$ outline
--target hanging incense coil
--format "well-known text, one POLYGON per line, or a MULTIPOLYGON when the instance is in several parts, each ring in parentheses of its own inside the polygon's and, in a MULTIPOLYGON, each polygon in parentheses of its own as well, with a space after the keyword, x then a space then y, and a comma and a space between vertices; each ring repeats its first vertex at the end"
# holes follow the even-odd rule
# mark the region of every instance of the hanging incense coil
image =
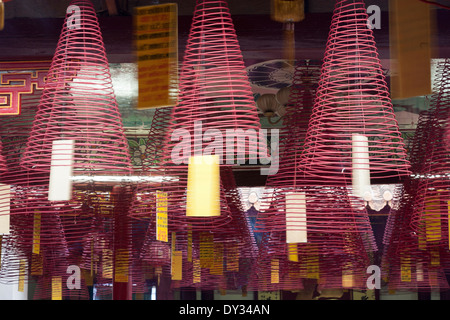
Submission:
MULTIPOLYGON (((167 206, 169 231, 184 232, 189 225, 193 230, 203 231, 222 228, 232 221, 230 209, 227 203, 226 195, 220 186, 218 208, 213 217, 188 217, 186 201, 188 180, 188 165, 190 157, 197 155, 200 149, 202 155, 212 147, 210 139, 223 138, 222 143, 216 141, 218 149, 212 153, 219 156, 219 165, 237 165, 241 162, 258 161, 260 154, 266 151, 266 144, 259 139, 260 124, 255 103, 232 20, 226 1, 199 0, 196 4, 191 28, 179 79, 180 91, 180 103, 173 107, 166 131, 160 165, 146 174, 163 178, 163 183, 148 184, 144 191, 140 189, 140 194, 145 194, 145 201, 153 202, 157 191, 166 193, 168 198, 167 206), (233 148, 225 148, 227 133, 233 134, 232 141, 233 148), (188 153, 180 152, 180 147, 189 149, 188 153), (258 139, 248 139, 248 134, 252 135, 258 139)), ((147 206, 144 211, 153 210, 147 206)))
POLYGON ((430 109, 420 115, 419 122, 413 142, 412 155, 414 163, 414 177, 418 180, 417 187, 417 193, 411 223, 414 230, 425 237, 429 245, 449 247, 448 228, 448 202, 450 198, 450 159, 447 148, 447 137, 446 133, 450 103, 448 86, 450 61, 447 59, 437 66, 440 77, 435 87, 435 91, 431 98, 430 109))
MULTIPOLYGON (((211 143, 202 136, 209 131, 218 130, 225 136, 227 130, 234 132, 238 138, 246 138, 245 133, 253 130, 259 133, 260 124, 252 92, 245 68, 241 51, 227 3, 222 0, 197 0, 190 32, 180 73, 180 102, 178 106, 174 107, 165 141, 165 149, 163 162, 173 163, 171 157, 171 152, 175 144, 171 139, 176 130, 182 130, 192 138, 191 145, 203 150, 211 143)), ((257 141, 249 141, 249 147, 238 142, 236 147, 243 147, 245 160, 254 159, 258 157, 260 147, 266 148, 257 141)), ((224 150, 222 155, 224 160, 228 157, 234 158, 241 155, 234 150, 224 150)), ((186 164, 188 159, 182 156, 179 160, 186 164)))
POLYGON ((324 58, 321 77, 304 147, 303 158, 299 165, 305 184, 342 185, 352 180, 352 138, 354 134, 364 136, 367 141, 369 158, 364 157, 357 159, 363 164, 370 166, 370 178, 373 183, 388 178, 402 178, 410 174, 405 147, 397 123, 373 35, 373 31, 367 27, 367 15, 364 1, 358 0, 336 1, 324 58))
POLYGON ((52 143, 56 140, 71 140, 75 141, 73 156, 73 170, 78 171, 90 171, 96 174, 129 174, 131 170, 130 159, 127 142, 123 131, 123 127, 114 92, 101 33, 94 7, 89 1, 71 1, 67 12, 54 56, 50 68, 26 148, 21 161, 21 165, 26 168, 41 172, 49 172, 51 165, 52 143))

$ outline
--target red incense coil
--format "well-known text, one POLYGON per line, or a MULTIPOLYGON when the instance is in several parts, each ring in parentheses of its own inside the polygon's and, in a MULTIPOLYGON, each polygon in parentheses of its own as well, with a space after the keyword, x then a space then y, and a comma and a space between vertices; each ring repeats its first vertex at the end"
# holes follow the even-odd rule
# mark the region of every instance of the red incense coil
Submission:
POLYGON ((334 185, 343 185, 350 181, 352 172, 352 134, 364 135, 368 140, 370 171, 372 183, 387 178, 402 178, 410 174, 405 148, 397 123, 373 35, 373 31, 366 26, 368 17, 364 0, 337 0, 334 11, 324 57, 317 95, 309 125, 303 154, 299 166, 305 184, 334 185))
POLYGON ((42 172, 49 172, 51 165, 52 143, 56 140, 74 140, 73 167, 75 171, 91 171, 96 174, 128 174, 132 171, 127 141, 124 134, 121 118, 115 97, 102 37, 97 18, 93 5, 88 1, 79 0, 71 2, 66 15, 58 43, 53 58, 25 151, 21 163, 23 167, 42 172))
POLYGON ((317 88, 320 75, 320 64, 308 61, 298 61, 295 65, 292 84, 289 88, 288 102, 285 107, 286 113, 283 119, 283 126, 280 131, 280 161, 277 173, 267 177, 266 188, 282 188, 291 187, 296 185, 296 166, 300 158, 303 148, 309 121, 314 103, 317 88))
MULTIPOLYGON (((184 232, 188 225, 194 230, 207 231, 222 228, 233 220, 223 189, 220 195, 220 216, 212 217, 186 217, 186 207, 185 203, 187 187, 188 155, 178 154, 175 160, 172 152, 177 145, 176 137, 190 138, 184 141, 190 150, 190 155, 194 155, 194 149, 198 148, 203 152, 211 143, 206 136, 213 133, 223 138, 221 145, 217 145, 220 149, 216 154, 222 156, 220 164, 236 165, 236 157, 241 156, 243 161, 257 160, 261 150, 266 146, 258 140, 249 142, 247 138, 248 131, 259 137, 260 124, 255 103, 230 14, 226 1, 198 0, 196 6, 180 75, 180 103, 173 108, 166 131, 161 161, 158 167, 147 174, 168 179, 162 183, 149 184, 144 191, 141 187, 138 194, 147 194, 142 200, 152 202, 157 191, 168 192, 169 232, 184 232), (229 129, 239 137, 233 141, 233 151, 226 147, 226 135, 229 129), (228 157, 232 158, 232 164, 226 163, 228 157), (246 139, 241 142, 241 137, 246 139)), ((143 212, 149 212, 147 206, 143 212)), ((139 213, 131 213, 135 216, 139 213)))
MULTIPOLYGON (((180 74, 180 102, 178 106, 174 107, 165 141, 164 162, 172 163, 171 156, 171 151, 174 145, 171 139, 173 132, 178 129, 184 130, 192 136, 191 146, 198 146, 202 151, 211 143, 202 137, 209 130, 220 130, 224 137, 227 130, 233 130, 238 138, 246 139, 247 132, 253 131, 257 135, 260 129, 260 124, 252 92, 245 68, 241 51, 227 3, 223 0, 197 0, 180 74), (201 123, 202 129, 198 128, 197 123, 201 123), (196 134, 195 129, 201 134, 196 134)), ((233 151, 229 148, 223 148, 223 159, 239 157, 257 160, 260 150, 266 147, 258 141, 242 142, 238 140, 233 151), (236 151, 241 146, 245 151, 242 155, 236 151)))
MULTIPOLYGON (((285 117, 283 130, 289 133, 282 143, 282 150, 278 173, 268 177, 266 187, 273 188, 273 193, 265 199, 271 206, 258 214, 256 228, 258 232, 266 233, 267 237, 260 251, 258 264, 265 277, 271 277, 270 260, 276 258, 283 265, 298 264, 300 268, 307 268, 306 264, 310 263, 311 257, 317 256, 316 268, 322 271, 321 279, 333 279, 336 273, 340 275, 336 283, 340 284, 340 276, 342 265, 350 256, 354 257, 353 265, 362 267, 368 264, 368 252, 376 250, 375 243, 366 211, 360 203, 349 197, 348 189, 344 187, 303 187, 298 166, 301 156, 316 92, 318 80, 318 71, 312 66, 298 64, 295 69, 293 82, 285 117), (305 243, 287 243, 287 232, 296 232, 301 231, 306 233, 305 243), (288 210, 302 211, 306 213, 306 221, 287 221, 288 210), (288 204, 287 195, 296 193, 305 195, 305 203, 288 204), (333 210, 333 214, 324 214, 323 206, 333 210), (298 262, 287 261, 296 257, 298 262), (323 257, 330 257, 329 261, 323 257), (328 273, 331 269, 335 270, 328 273)), ((272 285, 268 288, 280 287, 301 288, 302 282, 297 279, 291 279, 287 277, 276 286, 272 285)), ((301 279, 308 277, 307 272, 303 270, 301 279)), ((357 282, 351 284, 356 288, 357 282)), ((328 285, 333 286, 329 280, 328 285)))
POLYGON ((448 115, 450 111, 449 81, 450 73, 450 60, 446 59, 437 66, 439 77, 430 102, 430 109, 420 117, 420 126, 417 127, 414 139, 413 158, 415 165, 414 178, 418 180, 417 187, 417 193, 414 199, 414 204, 411 222, 412 228, 420 235, 424 236, 428 244, 434 246, 441 246, 448 248, 449 244, 448 227, 448 201, 450 201, 450 157, 447 148, 447 136, 445 131, 448 123, 448 115))
POLYGON ((158 165, 162 156, 162 151, 163 143, 166 133, 167 128, 169 123, 172 110, 172 107, 165 107, 163 108, 156 108, 153 116, 151 126, 148 134, 148 138, 146 146, 144 153, 144 158, 142 162, 142 170, 144 174, 149 171, 153 167, 158 165))

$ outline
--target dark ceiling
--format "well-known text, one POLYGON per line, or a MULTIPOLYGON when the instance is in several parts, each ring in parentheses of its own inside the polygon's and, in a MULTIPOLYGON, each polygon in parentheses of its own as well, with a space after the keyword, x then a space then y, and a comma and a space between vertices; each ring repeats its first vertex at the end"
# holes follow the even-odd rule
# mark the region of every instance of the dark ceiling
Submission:
MULTIPOLYGON (((58 1, 52 0, 13 0, 5 3, 6 18, 4 31, 0 31, 0 60, 41 59, 51 59, 55 50, 66 9, 71 0, 58 1)), ((229 5, 246 64, 248 65, 261 61, 282 58, 282 24, 270 20, 270 0, 229 0, 229 5)), ((195 0, 115 0, 118 10, 118 15, 110 15, 105 0, 94 0, 94 4, 98 13, 109 62, 134 62, 132 47, 132 7, 160 3, 177 2, 179 6, 179 45, 181 58, 186 39, 188 35, 195 0)), ((295 24, 296 36, 296 58, 320 60, 324 53, 334 0, 306 1, 305 20, 295 24)), ((382 18, 381 29, 374 31, 381 60, 389 61, 389 33, 388 0, 367 0, 366 5, 378 4, 382 10, 382 18)), ((443 57, 449 56, 450 42, 450 22, 448 10, 441 9, 437 11, 437 26, 436 56, 443 57)))
MULTIPOLYGON (((6 17, 10 18, 15 17, 46 18, 64 17, 66 8, 70 4, 70 0, 11 0, 5 4, 6 8, 6 17)), ((125 15, 133 13, 133 7, 156 4, 171 3, 178 3, 178 10, 180 15, 192 15, 195 6, 196 0, 115 0, 111 1, 116 5, 119 14, 125 15)), ((233 15, 265 15, 270 14, 270 0, 228 0, 230 11, 233 15)), ((325 12, 331 12, 334 6, 335 0, 305 0, 305 10, 308 13, 325 12)), ((99 14, 108 12, 107 0, 91 0, 99 14)), ((378 5, 384 11, 388 11, 388 0, 367 0, 366 5, 378 5)))

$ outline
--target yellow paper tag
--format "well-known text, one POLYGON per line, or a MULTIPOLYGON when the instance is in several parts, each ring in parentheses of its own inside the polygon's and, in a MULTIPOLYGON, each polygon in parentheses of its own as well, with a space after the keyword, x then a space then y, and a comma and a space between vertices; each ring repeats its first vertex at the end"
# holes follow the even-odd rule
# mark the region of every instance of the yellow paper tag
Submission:
POLYGON ((128 281, 129 269, 128 271, 129 265, 129 254, 128 250, 124 249, 118 249, 116 253, 115 260, 115 264, 114 281, 116 282, 120 282, 127 283, 128 281))
POLYGON ((312 247, 311 250, 311 255, 307 257, 306 264, 306 268, 307 278, 310 279, 320 279, 319 255, 318 255, 316 247, 312 247))
POLYGON ((103 278, 108 279, 112 279, 113 277, 113 251, 110 249, 103 249, 102 252, 102 268, 101 270, 103 278))
POLYGON ((297 244, 295 243, 289 243, 288 246, 288 260, 293 262, 297 262, 299 261, 298 256, 297 244))
POLYGON ((213 264, 210 271, 210 274, 217 275, 223 275, 223 259, 224 247, 222 243, 215 243, 214 246, 214 251, 213 264))
POLYGON ((200 283, 201 281, 201 275, 200 260, 198 259, 193 259, 193 283, 200 283))
POLYGON ((213 235, 207 232, 202 232, 200 235, 200 242, 199 246, 200 250, 200 264, 201 268, 211 268, 213 264, 214 254, 214 248, 213 235))
POLYGON ((171 234, 171 250, 174 251, 176 250, 176 234, 177 233, 173 232, 171 234))
POLYGON ((164 242, 168 242, 168 216, 167 212, 168 208, 168 197, 166 192, 157 191, 156 196, 156 223, 157 225, 156 240, 162 241, 164 242))
POLYGON ((353 286, 353 281, 354 281, 352 272, 353 271, 344 269, 342 273, 342 287, 346 289, 354 287, 353 286))
POLYGON ((437 241, 441 240, 441 232, 440 209, 440 204, 439 197, 436 198, 428 199, 425 204, 425 212, 426 234, 426 241, 437 241))
POLYGON ((178 41, 178 28, 177 21, 178 13, 177 4, 173 3, 138 7, 135 8, 133 21, 135 45, 136 50, 139 87, 138 94, 137 109, 143 109, 176 105, 178 100, 178 41))
POLYGON ((440 254, 438 249, 437 248, 433 248, 430 252, 431 258, 431 265, 434 266, 439 266, 440 264, 440 254))
POLYGON ((271 283, 274 284, 278 284, 279 282, 279 259, 272 259, 271 262, 271 283))
POLYGON ((171 263, 172 269, 171 267, 172 280, 182 280, 182 251, 173 251, 172 256, 172 265, 171 263))
POLYGON ((410 282, 411 280, 411 266, 409 254, 405 253, 402 253, 400 259, 401 277, 401 281, 406 282, 410 282))
POLYGON ((21 259, 19 263, 19 272, 18 287, 18 291, 20 292, 24 292, 25 279, 26 275, 26 261, 25 259, 21 259))
POLYGON ((43 275, 43 259, 42 255, 34 254, 32 254, 31 261, 31 275, 36 276, 43 275))
POLYGON ((41 219, 41 213, 37 210, 34 211, 33 234, 33 238, 32 253, 36 254, 40 254, 40 239, 41 219))
POLYGON ((52 280, 52 300, 62 300, 62 278, 60 277, 53 277, 52 280))
POLYGON ((85 285, 88 286, 93 286, 94 278, 94 277, 89 270, 85 269, 82 269, 82 276, 85 282, 85 285))

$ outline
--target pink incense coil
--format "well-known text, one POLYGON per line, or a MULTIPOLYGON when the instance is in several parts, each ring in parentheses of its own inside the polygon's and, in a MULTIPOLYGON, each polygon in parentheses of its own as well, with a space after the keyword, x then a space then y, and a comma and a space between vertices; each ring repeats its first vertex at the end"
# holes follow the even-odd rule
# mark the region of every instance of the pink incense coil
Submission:
MULTIPOLYGON (((257 140, 248 139, 248 133, 259 139, 260 124, 255 103, 229 10, 225 1, 198 0, 196 6, 180 75, 180 103, 173 108, 165 136, 160 165, 148 175, 161 176, 170 179, 160 184, 149 184, 145 191, 140 188, 139 192, 147 197, 155 197, 157 190, 168 193, 169 231, 183 232, 189 224, 193 230, 212 230, 223 227, 232 221, 231 214, 224 191, 220 195, 220 216, 212 217, 186 217, 186 205, 185 205, 189 156, 197 155, 194 151, 199 150, 203 153, 211 143, 207 135, 212 134, 212 139, 221 138, 223 142, 215 141, 217 148, 212 154, 219 154, 221 165, 236 165, 236 157, 243 161, 257 161, 261 150, 266 151, 266 145, 257 140), (173 154, 174 149, 180 142, 176 138, 182 138, 190 153, 173 154), (227 135, 233 139, 232 148, 226 147, 227 135)), ((137 217, 138 211, 131 214, 137 217)))
POLYGON ((75 145, 73 153, 73 167, 75 171, 91 171, 97 174, 128 174, 132 171, 127 141, 124 134, 121 117, 115 97, 110 73, 100 29, 94 8, 90 1, 72 1, 68 9, 54 56, 50 68, 24 155, 21 163, 23 167, 43 172, 49 172, 51 166, 52 144, 54 140, 75 140, 75 145))
MULTIPOLYGON (((180 87, 180 104, 174 107, 165 141, 164 163, 172 163, 171 156, 171 151, 175 144, 170 140, 177 128, 190 135, 192 154, 194 146, 202 150, 212 143, 204 135, 209 133, 220 132, 224 138, 222 152, 224 164, 226 158, 257 161, 261 151, 266 151, 265 143, 260 143, 258 138, 254 141, 248 141, 248 134, 255 134, 259 139, 260 123, 252 92, 245 68, 241 51, 227 3, 223 0, 197 0, 179 79, 180 87), (225 147, 225 136, 228 129, 238 136, 233 149, 225 147), (243 153, 237 150, 242 147, 243 153)), ((182 156, 179 160, 187 164, 187 158, 182 156)))
POLYGON ((166 107, 162 108, 156 108, 153 117, 150 129, 148 135, 148 142, 147 142, 144 154, 144 158, 142 162, 142 168, 143 174, 147 173, 153 167, 158 165, 162 156, 162 151, 163 143, 168 125, 169 124, 172 108, 170 107, 166 107))
POLYGON ((0 172, 3 172, 7 171, 7 164, 6 159, 3 153, 2 154, 3 146, 1 140, 0 141, 0 172))
POLYGON ((383 277, 388 277, 389 289, 408 290, 428 290, 448 287, 447 281, 442 277, 444 269, 448 268, 448 256, 447 249, 440 246, 439 242, 432 238, 437 236, 434 232, 427 235, 423 233, 417 233, 411 226, 412 213, 415 205, 415 199, 420 193, 417 187, 420 182, 414 179, 407 184, 406 184, 397 209, 391 211, 387 225, 383 241, 385 245, 382 258, 381 267, 384 273, 383 277))
POLYGON ((283 126, 280 133, 281 140, 280 143, 280 161, 278 170, 276 174, 267 176, 266 188, 287 188, 296 186, 296 168, 302 152, 310 117, 316 94, 317 87, 320 75, 320 65, 314 64, 309 62, 305 63, 297 62, 295 66, 293 78, 288 98, 288 102, 285 108, 286 113, 283 119, 283 126))
MULTIPOLYGON (((169 106, 164 108, 157 108, 154 113, 144 153, 144 157, 142 160, 142 165, 140 169, 141 175, 150 177, 161 161, 163 144, 172 109, 169 106)), ((129 212, 129 216, 136 219, 147 220, 152 218, 154 222, 155 217, 150 215, 149 206, 155 205, 155 197, 150 194, 152 187, 145 183, 137 184, 133 197, 132 203, 129 212)))
POLYGON ((406 151, 395 116, 374 39, 372 30, 367 27, 368 17, 364 0, 337 0, 334 11, 327 43, 318 90, 309 125, 303 154, 299 166, 305 184, 342 185, 351 180, 352 168, 352 134, 364 135, 368 140, 369 155, 360 159, 365 164, 370 161, 370 173, 372 181, 388 178, 401 178, 409 175, 409 163, 406 159, 406 151))
POLYGON ((444 267, 431 261, 429 257, 423 256, 403 256, 404 252, 396 254, 398 255, 392 258, 386 268, 383 268, 385 276, 388 278, 388 288, 392 290, 433 291, 431 290, 446 290, 450 287, 445 276, 445 271, 444 267))
POLYGON ((448 248, 449 243, 448 230, 448 201, 450 201, 450 158, 447 148, 447 138, 446 127, 448 123, 448 115, 450 111, 450 100, 448 83, 450 72, 450 59, 446 60, 436 66, 440 77, 435 86, 435 91, 431 98, 429 110, 421 115, 413 142, 412 153, 412 161, 415 165, 413 175, 418 180, 417 187, 417 193, 414 200, 411 222, 412 227, 419 235, 424 237, 429 245, 438 245, 448 248))
POLYGON ((307 233, 307 242, 320 246, 326 243, 328 252, 335 252, 342 251, 345 246, 338 233, 346 232, 366 234, 371 243, 369 251, 375 250, 376 246, 366 210, 360 200, 348 194, 347 187, 304 187, 303 180, 304 176, 299 167, 302 156, 303 148, 314 103, 320 74, 316 66, 309 64, 305 65, 298 62, 295 68, 293 82, 283 123, 285 127, 281 129, 289 134, 281 141, 282 151, 279 167, 277 174, 269 176, 266 183, 266 188, 273 188, 273 194, 268 196, 266 200, 271 207, 259 213, 257 221, 257 231, 262 232, 279 232, 282 246, 286 246, 286 231, 307 233), (291 211, 304 212, 304 218, 288 216, 291 211), (287 199, 291 195, 304 195, 304 201, 287 199), (330 235, 332 239, 325 240, 324 232, 330 235), (323 214, 327 211, 322 208, 327 208, 329 214, 323 214))
POLYGON ((428 246, 441 246, 447 248, 449 247, 449 228, 448 224, 449 220, 448 214, 450 194, 450 189, 448 177, 444 178, 426 178, 419 182, 412 212, 411 227, 417 234, 425 239, 428 246))
POLYGON ((228 207, 230 208, 232 220, 230 224, 222 230, 218 230, 216 233, 225 244, 226 246, 230 245, 234 250, 237 246, 239 249, 239 257, 252 260, 256 257, 258 250, 253 231, 248 218, 244 213, 244 209, 241 200, 241 196, 237 187, 232 169, 226 165, 221 168, 221 177, 226 198, 227 198, 228 207))

